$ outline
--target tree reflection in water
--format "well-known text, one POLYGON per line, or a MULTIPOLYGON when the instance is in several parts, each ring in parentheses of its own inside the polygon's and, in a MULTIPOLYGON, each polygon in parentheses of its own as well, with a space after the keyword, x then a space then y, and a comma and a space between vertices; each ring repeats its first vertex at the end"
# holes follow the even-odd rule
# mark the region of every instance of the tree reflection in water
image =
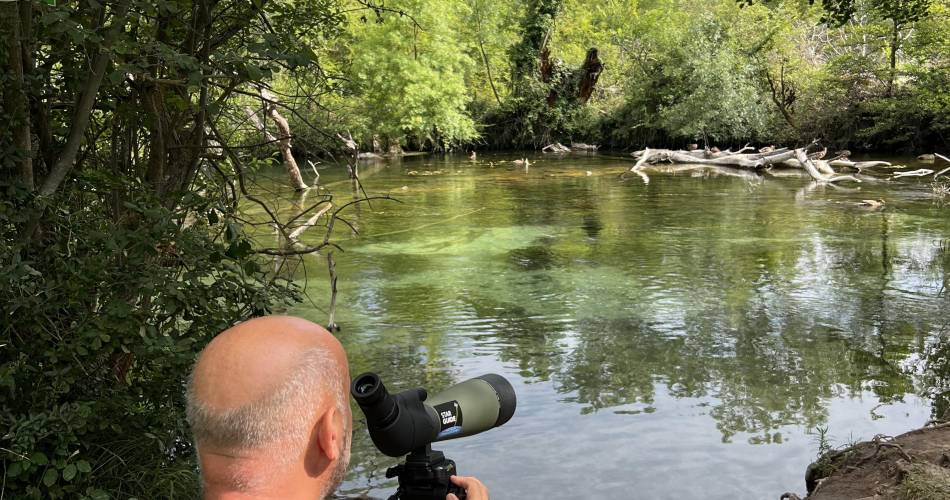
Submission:
MULTIPOLYGON (((594 158, 537 161, 529 172, 465 164, 456 174, 420 179, 403 191, 412 162, 375 172, 367 185, 378 191, 399 190, 402 204, 367 207, 353 218, 364 236, 342 244, 347 252, 336 259, 341 283, 339 321, 353 371, 377 370, 394 390, 415 386, 438 389, 473 373, 467 367, 486 367, 545 388, 551 395, 539 404, 550 409, 573 405, 585 418, 662 412, 660 400, 694 400, 699 419, 713 419, 723 442, 786 444, 789 434, 827 424, 834 401, 871 397, 884 405, 900 405, 911 394, 932 400, 934 417, 947 416, 950 406, 950 346, 945 336, 947 298, 940 294, 950 263, 941 243, 950 233, 950 222, 916 184, 865 184, 860 193, 803 187, 798 179, 771 179, 752 186, 737 178, 654 175, 646 186, 636 180, 621 183, 615 175, 630 165, 594 158), (858 208, 854 197, 889 200, 883 212, 858 208), (596 171, 599 175, 557 177, 564 168, 596 171)), ((375 483, 390 460, 380 457, 357 426, 351 479, 375 483)), ((294 311, 320 322, 325 284, 320 258, 312 255, 310 289, 317 305, 294 311)))

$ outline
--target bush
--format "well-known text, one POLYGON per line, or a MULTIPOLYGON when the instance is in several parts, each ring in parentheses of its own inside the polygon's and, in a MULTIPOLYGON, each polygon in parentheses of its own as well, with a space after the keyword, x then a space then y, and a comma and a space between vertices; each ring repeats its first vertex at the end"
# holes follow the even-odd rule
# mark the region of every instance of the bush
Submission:
POLYGON ((114 179, 82 178, 70 193, 49 200, 36 237, 25 243, 19 234, 40 201, 11 185, 0 186, 0 379, 0 417, 2 461, 8 498, 194 497, 197 493, 196 466, 184 416, 184 382, 196 354, 214 334, 249 316, 267 313, 277 305, 299 299, 299 289, 290 282, 267 278, 240 226, 229 219, 230 206, 197 194, 186 195, 174 209, 144 194, 142 186, 114 179), (108 193, 120 193, 130 201, 119 204, 108 193))

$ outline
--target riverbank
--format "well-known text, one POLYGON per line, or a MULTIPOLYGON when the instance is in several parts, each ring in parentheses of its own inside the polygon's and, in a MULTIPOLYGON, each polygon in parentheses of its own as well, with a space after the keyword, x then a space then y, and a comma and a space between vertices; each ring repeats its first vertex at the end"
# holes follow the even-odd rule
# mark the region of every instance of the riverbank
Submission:
MULTIPOLYGON (((895 437, 879 435, 868 441, 864 441, 842 449, 828 451, 809 467, 806 473, 807 498, 811 500, 849 500, 872 499, 915 500, 945 500, 950 498, 950 421, 914 430, 895 437)), ((791 500, 800 498, 787 492, 782 498, 791 500)))

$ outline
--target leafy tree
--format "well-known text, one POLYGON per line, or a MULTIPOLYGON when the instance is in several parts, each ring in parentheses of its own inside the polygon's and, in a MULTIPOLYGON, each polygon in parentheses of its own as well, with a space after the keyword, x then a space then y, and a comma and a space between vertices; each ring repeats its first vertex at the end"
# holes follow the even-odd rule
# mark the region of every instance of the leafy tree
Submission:
POLYGON ((120 0, 102 3, 67 1, 54 5, 23 0, 4 3, 2 58, 23 71, 2 72, 3 104, 0 116, 18 126, 13 133, 0 134, 0 270, 0 312, 4 318, 0 327, 0 424, 5 430, 0 439, 5 495, 17 498, 195 497, 197 486, 190 440, 184 421, 183 383, 195 355, 213 335, 231 324, 299 299, 300 289, 265 266, 262 252, 280 252, 257 243, 244 231, 238 200, 245 192, 245 173, 258 163, 248 148, 232 148, 241 96, 254 93, 274 72, 318 64, 316 52, 297 40, 303 31, 315 37, 336 38, 342 27, 342 7, 329 0, 295 2, 179 0, 120 0))
POLYGON ((469 79, 469 85, 474 84, 473 105, 481 99, 487 102, 483 105, 501 105, 503 99, 510 92, 511 82, 510 62, 507 51, 517 40, 516 21, 519 17, 519 5, 514 2, 489 2, 485 0, 466 0, 469 13, 463 20, 460 30, 460 34, 469 47, 469 57, 478 62, 469 79))
POLYGON ((519 88, 524 85, 531 85, 531 81, 540 78, 540 64, 542 52, 546 49, 554 28, 555 21, 560 11, 562 4, 562 0, 529 0, 526 5, 526 10, 522 18, 520 26, 521 38, 519 42, 512 46, 509 53, 511 62, 513 91, 518 92, 525 92, 519 88))
POLYGON ((372 21, 360 17, 352 25, 355 42, 351 48, 352 64, 350 71, 353 83, 352 91, 364 133, 381 134, 396 142, 407 135, 422 145, 427 143, 438 149, 445 149, 477 137, 474 121, 466 113, 466 107, 471 98, 465 86, 465 76, 471 72, 475 64, 455 37, 455 28, 468 13, 462 2, 435 2, 427 0, 408 0, 397 5, 406 12, 406 16, 389 16, 372 21))

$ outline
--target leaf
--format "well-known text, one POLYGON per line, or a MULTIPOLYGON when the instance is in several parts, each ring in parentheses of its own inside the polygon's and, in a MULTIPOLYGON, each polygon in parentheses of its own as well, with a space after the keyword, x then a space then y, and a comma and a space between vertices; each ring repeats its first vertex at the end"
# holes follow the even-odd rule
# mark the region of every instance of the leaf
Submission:
POLYGON ((79 460, 76 464, 78 470, 83 473, 87 473, 91 472, 91 467, 89 463, 87 461, 83 460, 79 460))
POLYGON ((48 459, 44 453, 40 452, 34 452, 30 457, 30 461, 37 465, 41 466, 45 466, 49 463, 48 459))
POLYGON ((59 477, 59 474, 57 470, 53 468, 48 468, 44 474, 42 481, 45 486, 50 487, 56 483, 59 477))
POLYGON ((246 274, 255 274, 260 272, 260 265, 256 262, 252 260, 244 262, 243 268, 246 274))
POLYGON ((19 475, 22 470, 22 466, 21 462, 13 462, 8 468, 6 473, 6 477, 13 478, 19 475))
POLYGON ((63 470, 62 476, 65 481, 70 481, 76 476, 77 470, 76 465, 72 464, 68 464, 63 470))

